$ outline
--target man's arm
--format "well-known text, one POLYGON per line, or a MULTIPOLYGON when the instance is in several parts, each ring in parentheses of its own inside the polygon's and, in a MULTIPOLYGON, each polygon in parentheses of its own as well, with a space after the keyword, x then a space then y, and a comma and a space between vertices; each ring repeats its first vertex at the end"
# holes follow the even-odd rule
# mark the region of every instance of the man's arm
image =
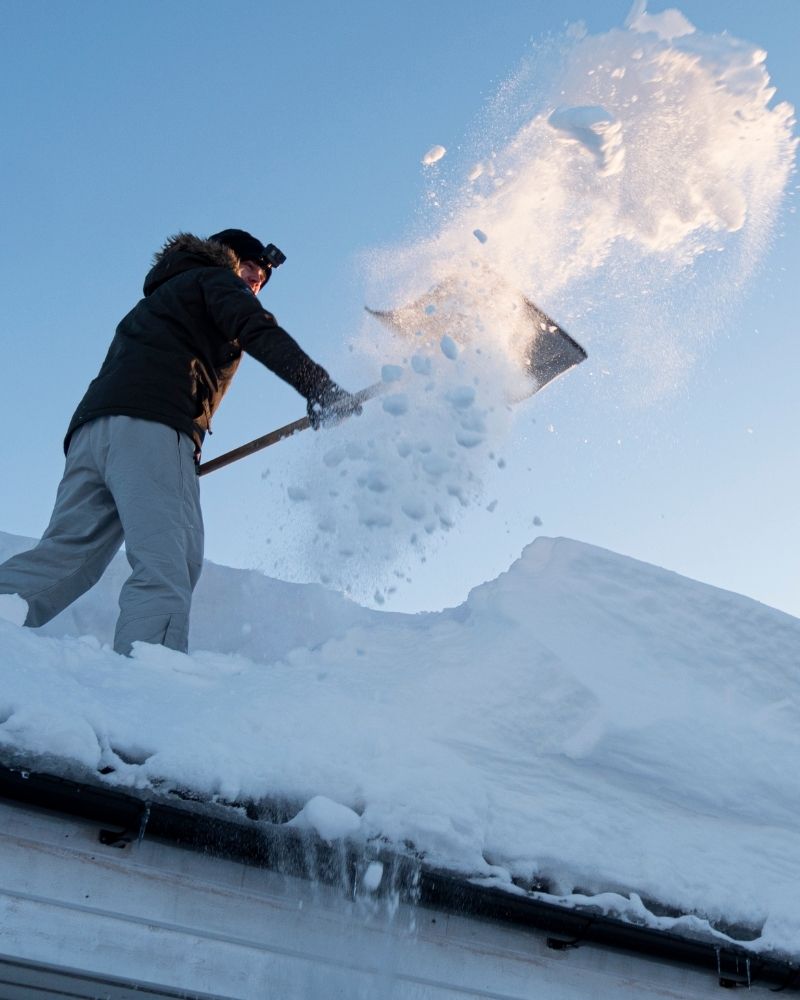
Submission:
POLYGON ((209 312, 228 340, 237 341, 243 350, 259 361, 294 388, 308 400, 319 398, 335 384, 324 368, 312 360, 292 337, 279 325, 272 314, 265 310, 247 286, 231 272, 221 270, 203 275, 203 289, 209 312))
POLYGON ((204 277, 204 291, 208 308, 215 321, 228 339, 239 343, 240 347, 271 370, 306 398, 308 418, 313 429, 332 425, 351 415, 361 413, 361 404, 331 379, 326 370, 312 360, 286 331, 278 325, 273 315, 264 309, 247 286, 230 272, 220 272, 204 277))

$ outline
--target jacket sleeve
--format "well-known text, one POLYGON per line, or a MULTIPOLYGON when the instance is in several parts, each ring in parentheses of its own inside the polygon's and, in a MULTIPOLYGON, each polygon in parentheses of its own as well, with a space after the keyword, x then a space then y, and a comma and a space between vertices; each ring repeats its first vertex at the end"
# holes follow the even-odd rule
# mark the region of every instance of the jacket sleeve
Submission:
POLYGON ((230 271, 215 269, 205 273, 202 278, 203 292, 209 313, 227 341, 236 341, 242 349, 267 367, 307 399, 317 397, 332 381, 326 370, 312 360, 283 328, 279 326, 273 315, 264 309, 245 283, 230 271))

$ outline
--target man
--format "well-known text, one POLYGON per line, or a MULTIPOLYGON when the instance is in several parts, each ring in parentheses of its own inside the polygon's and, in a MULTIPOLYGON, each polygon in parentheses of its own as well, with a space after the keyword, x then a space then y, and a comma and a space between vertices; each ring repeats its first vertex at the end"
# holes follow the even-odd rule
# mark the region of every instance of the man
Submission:
POLYGON ((203 564, 203 527, 196 470, 203 438, 245 351, 303 394, 314 428, 359 410, 353 397, 337 386, 259 304, 256 297, 285 256, 271 244, 266 247, 244 230, 227 229, 205 240, 183 232, 166 241, 144 282, 144 296, 119 324, 102 367, 73 414, 65 439, 66 467, 49 525, 38 545, 0 565, 0 594, 16 594, 27 603, 26 626, 42 626, 96 583, 124 540, 132 572, 121 591, 114 649, 127 656, 136 640, 187 651, 191 597, 203 564))

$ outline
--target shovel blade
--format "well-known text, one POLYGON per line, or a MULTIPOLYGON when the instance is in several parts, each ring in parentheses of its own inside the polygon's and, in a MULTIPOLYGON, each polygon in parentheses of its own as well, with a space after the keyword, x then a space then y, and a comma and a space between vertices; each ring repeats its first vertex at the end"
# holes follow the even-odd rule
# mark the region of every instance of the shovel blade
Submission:
POLYGON ((535 332, 531 338, 525 360, 526 372, 535 385, 531 392, 535 392, 587 358, 587 351, 563 329, 532 302, 525 297, 524 302, 535 332))
POLYGON ((531 395, 586 359, 588 353, 565 330, 534 303, 503 280, 484 271, 480 283, 452 278, 441 283, 411 304, 390 310, 377 310, 367 307, 366 311, 401 336, 431 344, 446 334, 462 344, 474 342, 487 327, 501 323, 505 328, 512 353, 518 359, 526 377, 527 392, 521 398, 531 395), (485 316, 487 305, 492 307, 491 317, 485 316))

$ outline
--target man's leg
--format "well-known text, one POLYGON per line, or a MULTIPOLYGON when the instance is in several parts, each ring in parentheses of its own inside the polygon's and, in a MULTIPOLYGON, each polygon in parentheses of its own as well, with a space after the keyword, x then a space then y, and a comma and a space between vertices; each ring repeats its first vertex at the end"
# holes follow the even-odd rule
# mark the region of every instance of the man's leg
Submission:
POLYGON ((192 593, 200 574, 203 554, 203 527, 199 499, 199 484, 193 459, 194 445, 190 438, 160 423, 122 416, 110 417, 110 443, 106 480, 115 500, 124 533, 126 552, 132 571, 120 594, 120 612, 114 640, 115 651, 128 655, 135 640, 159 644, 184 652, 188 649, 189 621, 192 593))
POLYGON ((98 420, 79 427, 71 439, 64 472, 49 525, 38 544, 31 550, 15 555, 0 566, 0 593, 17 593, 29 604, 25 625, 35 627, 45 624, 96 583, 121 545, 122 531, 113 498, 106 487, 98 463, 97 444, 98 420))

